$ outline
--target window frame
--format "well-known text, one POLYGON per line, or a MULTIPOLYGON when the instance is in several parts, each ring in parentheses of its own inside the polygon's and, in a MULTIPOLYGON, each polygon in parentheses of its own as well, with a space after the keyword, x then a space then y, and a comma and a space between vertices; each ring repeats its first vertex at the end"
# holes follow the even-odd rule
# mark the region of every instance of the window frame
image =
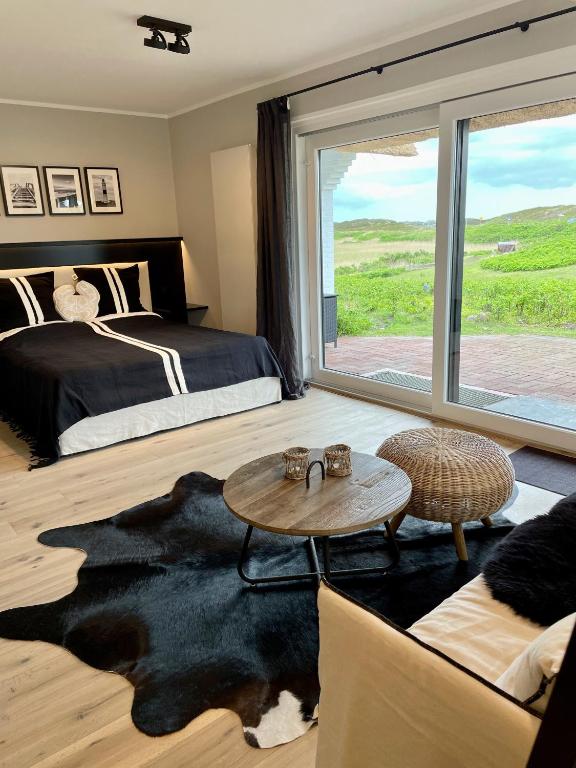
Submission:
MULTIPOLYGON (((295 185, 295 241, 298 245, 299 265, 299 297, 302 309, 302 327, 301 344, 304 374, 312 383, 334 390, 505 436, 514 440, 576 453, 576 431, 489 412, 452 402, 448 398, 448 363, 455 350, 450 348, 450 311, 453 294, 455 239, 455 221, 460 209, 455 206, 460 161, 458 155, 458 122, 484 114, 495 113, 576 97, 576 74, 552 71, 563 64, 566 49, 543 61, 541 56, 531 57, 523 74, 528 76, 534 67, 542 73, 542 79, 518 85, 509 85, 510 71, 498 75, 493 82, 494 90, 471 96, 451 98, 455 90, 449 85, 428 86, 424 89, 386 95, 379 99, 339 108, 297 117, 293 124, 295 185), (438 174, 433 343, 432 394, 368 380, 356 375, 329 371, 321 366, 320 346, 322 329, 320 293, 321 287, 321 248, 319 212, 319 150, 350 143, 386 137, 434 127, 439 129, 438 174), (391 113, 376 118, 372 116, 379 105, 391 113), (337 121, 356 117, 364 120, 340 125, 337 121), (433 93, 443 99, 431 107, 429 98, 433 93), (408 111, 392 111, 395 106, 408 111)), ((480 81, 486 86, 486 77, 480 81)))

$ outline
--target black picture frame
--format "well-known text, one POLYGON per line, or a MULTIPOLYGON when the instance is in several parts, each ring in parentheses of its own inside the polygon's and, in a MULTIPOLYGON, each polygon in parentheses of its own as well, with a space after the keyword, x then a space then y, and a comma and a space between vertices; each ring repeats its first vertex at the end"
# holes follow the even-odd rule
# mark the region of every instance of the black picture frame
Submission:
POLYGON ((91 214, 106 215, 123 214, 123 206, 122 197, 119 174, 119 169, 116 167, 90 166, 84 168, 87 197, 91 214), (118 193, 118 200, 113 210, 107 205, 98 204, 93 186, 93 176, 95 172, 106 172, 106 175, 114 174, 116 189, 118 193))
POLYGON ((86 215, 86 205, 82 183, 82 178, 81 167, 75 166, 51 165, 53 166, 43 166, 43 171, 45 187, 45 192, 48 205, 49 214, 53 216, 73 216, 86 215), (56 170, 69 171, 75 171, 77 174, 77 192, 82 205, 82 210, 68 209, 54 209, 51 191, 51 179, 48 172, 56 170))
POLYGON ((40 178, 40 171, 39 166, 22 164, 13 164, 9 165, 4 165, 0 166, 0 185, 4 206, 6 216, 23 217, 37 217, 45 215, 44 202, 42 195, 42 188, 40 178), (39 204, 40 210, 35 210, 32 212, 29 210, 16 211, 12 204, 9 191, 6 187, 7 183, 5 172, 10 169, 16 170, 20 169, 33 170, 35 173, 35 179, 37 190, 37 199, 39 204))

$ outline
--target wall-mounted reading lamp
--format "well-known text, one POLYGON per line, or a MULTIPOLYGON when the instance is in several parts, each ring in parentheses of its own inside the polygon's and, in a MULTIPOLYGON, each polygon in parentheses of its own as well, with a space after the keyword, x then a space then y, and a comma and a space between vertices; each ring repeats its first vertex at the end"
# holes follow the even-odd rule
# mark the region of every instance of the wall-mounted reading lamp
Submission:
POLYGON ((146 28, 152 33, 152 38, 144 38, 144 45, 152 48, 184 54, 190 53, 190 46, 187 37, 192 32, 192 26, 149 16, 142 16, 137 21, 138 26, 146 28), (168 44, 163 32, 175 35, 175 41, 168 44))

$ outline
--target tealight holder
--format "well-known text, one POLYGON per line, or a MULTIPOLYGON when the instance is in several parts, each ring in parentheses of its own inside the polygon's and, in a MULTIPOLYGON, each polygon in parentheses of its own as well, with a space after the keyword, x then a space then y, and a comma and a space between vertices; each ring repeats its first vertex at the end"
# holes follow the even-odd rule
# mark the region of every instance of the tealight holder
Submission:
POLYGON ((324 448, 324 459, 326 467, 326 471, 328 475, 342 477, 352 474, 351 455, 351 448, 344 444, 336 444, 324 448))
POLYGON ((285 478, 293 480, 305 480, 307 472, 310 454, 310 450, 303 447, 288 448, 283 454, 283 458, 285 463, 285 478))

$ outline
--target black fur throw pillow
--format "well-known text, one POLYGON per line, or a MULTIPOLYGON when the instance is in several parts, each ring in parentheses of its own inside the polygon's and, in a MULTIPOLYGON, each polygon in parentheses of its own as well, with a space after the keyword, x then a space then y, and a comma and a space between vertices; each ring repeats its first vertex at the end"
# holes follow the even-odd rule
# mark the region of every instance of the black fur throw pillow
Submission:
POLYGON ((504 539, 484 567, 484 576, 493 597, 509 606, 518 614, 540 625, 549 626, 567 615, 576 611, 576 492, 559 501, 548 514, 537 517, 518 526, 504 539))

